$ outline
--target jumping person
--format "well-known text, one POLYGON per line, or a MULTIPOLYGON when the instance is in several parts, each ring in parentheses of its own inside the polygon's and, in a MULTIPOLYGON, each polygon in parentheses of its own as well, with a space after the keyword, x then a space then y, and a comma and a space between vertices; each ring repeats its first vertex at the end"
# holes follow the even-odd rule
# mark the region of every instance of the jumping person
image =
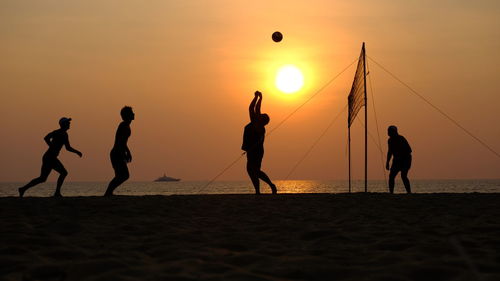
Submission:
POLYGON ((405 187, 407 193, 411 193, 410 181, 407 176, 409 170, 411 166, 412 158, 412 150, 407 140, 402 136, 398 134, 397 126, 389 126, 388 129, 389 140, 388 141, 388 149, 386 167, 387 170, 390 170, 389 179, 389 190, 391 194, 394 193, 395 178, 400 171, 401 173, 401 177, 405 187), (392 156, 393 156, 392 166, 389 169, 389 163, 392 156))
POLYGON ((126 106, 121 109, 120 115, 123 121, 119 125, 116 132, 114 145, 110 153, 111 162, 115 173, 115 177, 111 180, 104 195, 105 196, 112 196, 115 189, 129 178, 129 173, 127 163, 129 163, 133 160, 129 149, 127 145, 127 141, 131 134, 131 130, 130 126, 131 122, 135 119, 135 115, 131 107, 126 106))
POLYGON ((55 130, 48 134, 44 139, 49 147, 43 156, 42 161, 41 173, 39 177, 32 180, 27 184, 25 186, 18 188, 19 196, 23 197, 24 193, 30 188, 46 181, 51 171, 54 170, 60 174, 57 183, 56 190, 53 196, 56 197, 62 197, 61 188, 65 178, 68 174, 68 172, 58 158, 57 158, 63 146, 65 146, 66 150, 74 153, 81 157, 82 157, 82 153, 70 146, 69 140, 67 132, 69 130, 71 118, 62 117, 59 121, 60 129, 55 130))
POLYGON ((265 173, 261 169, 261 165, 264 153, 265 126, 269 123, 270 119, 267 114, 261 114, 261 110, 262 94, 257 90, 253 99, 249 107, 250 123, 245 126, 243 139, 242 150, 246 151, 247 159, 247 171, 255 189, 256 194, 260 194, 260 183, 259 179, 261 179, 270 186, 273 194, 277 193, 276 187, 265 173))

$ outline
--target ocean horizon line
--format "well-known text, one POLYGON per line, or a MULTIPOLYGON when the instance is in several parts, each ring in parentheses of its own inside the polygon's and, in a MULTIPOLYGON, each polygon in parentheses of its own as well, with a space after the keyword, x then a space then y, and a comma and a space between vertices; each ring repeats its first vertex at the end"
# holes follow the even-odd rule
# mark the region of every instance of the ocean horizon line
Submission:
MULTIPOLYGON (((421 181, 462 181, 487 180, 485 181, 494 180, 500 180, 500 178, 412 178, 412 180, 421 181)), ((311 181, 330 182, 328 181, 337 182, 341 182, 343 181, 348 182, 348 179, 275 179, 275 181, 311 181)), ((109 178, 104 180, 70 180, 64 181, 67 183, 98 183, 109 182, 109 178)), ((217 180, 212 182, 242 182, 251 181, 248 179, 230 179, 226 180, 217 180)), ((206 180, 200 179, 201 180, 191 179, 185 180, 181 179, 182 182, 209 182, 212 180, 204 179, 206 180)), ((128 183, 136 183, 155 182, 154 180, 129 180, 128 183)), ((21 180, 13 181, 4 181, 0 180, 0 183, 21 183, 26 182, 21 180)), ((373 181, 384 181, 387 179, 368 179, 368 182, 373 181)), ((364 181, 364 179, 350 179, 355 182, 364 181)), ((56 180, 48 180, 44 183, 56 183, 56 180)), ((170 181, 164 181, 169 183, 170 181)), ((172 183, 176 181, 171 181, 172 183)))

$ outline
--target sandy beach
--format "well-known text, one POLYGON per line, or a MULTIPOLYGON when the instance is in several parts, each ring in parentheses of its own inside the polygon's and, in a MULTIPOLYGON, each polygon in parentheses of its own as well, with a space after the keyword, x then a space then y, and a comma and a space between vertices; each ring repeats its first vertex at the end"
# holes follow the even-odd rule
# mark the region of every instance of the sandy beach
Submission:
POLYGON ((500 194, 415 194, 411 195, 367 194, 288 194, 279 196, 227 195, 117 197, 35 198, 0 198, 0 240, 0 280, 500 280, 500 194))

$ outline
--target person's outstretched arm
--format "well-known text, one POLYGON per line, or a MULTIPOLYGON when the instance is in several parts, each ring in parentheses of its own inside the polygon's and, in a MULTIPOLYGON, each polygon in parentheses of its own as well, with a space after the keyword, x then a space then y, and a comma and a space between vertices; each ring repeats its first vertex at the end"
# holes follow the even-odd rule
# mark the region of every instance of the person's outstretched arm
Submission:
POLYGON ((250 102, 249 110, 249 114, 251 122, 253 122, 257 120, 258 115, 256 115, 255 105, 256 105, 260 92, 256 91, 255 94, 255 95, 251 103, 250 102))
POLYGON ((255 108, 255 112, 256 116, 260 116, 261 114, 261 109, 262 97, 262 93, 257 91, 256 94, 258 98, 255 108))
POLYGON ((79 151, 71 147, 70 142, 69 144, 69 140, 70 139, 66 138, 65 145, 66 150, 72 152, 76 154, 80 157, 82 157, 82 153, 79 151))

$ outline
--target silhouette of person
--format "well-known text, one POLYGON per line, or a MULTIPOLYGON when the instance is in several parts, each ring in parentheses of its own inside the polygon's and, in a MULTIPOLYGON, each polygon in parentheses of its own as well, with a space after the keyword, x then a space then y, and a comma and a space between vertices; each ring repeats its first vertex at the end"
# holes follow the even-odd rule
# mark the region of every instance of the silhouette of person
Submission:
POLYGON ((71 118, 62 117, 59 121, 60 129, 55 130, 45 136, 44 140, 49 147, 42 158, 42 164, 40 176, 30 181, 29 183, 22 187, 18 188, 19 196, 23 197, 24 193, 30 188, 46 181, 51 171, 54 170, 60 174, 57 181, 56 191, 53 196, 56 197, 62 197, 61 188, 65 178, 68 174, 68 172, 58 158, 57 158, 63 146, 65 146, 66 150, 74 153, 81 157, 82 157, 82 153, 70 146, 69 140, 67 132, 70 127, 71 118))
POLYGON ((105 196, 112 196, 115 189, 129 178, 129 171, 126 163, 132 162, 132 156, 129 149, 127 145, 127 141, 131 134, 131 130, 130 126, 131 122, 135 119, 135 115, 131 107, 125 105, 121 110, 120 114, 123 121, 119 125, 116 132, 114 145, 110 153, 110 157, 115 176, 110 182, 104 195, 105 196))
POLYGON ((247 171, 255 189, 256 194, 260 194, 260 183, 259 179, 261 179, 270 186, 273 194, 277 194, 277 189, 276 187, 269 178, 261 169, 261 165, 264 153, 265 126, 269 123, 270 119, 267 114, 261 114, 262 94, 257 90, 253 99, 249 107, 249 113, 251 122, 245 126, 243 138, 242 150, 246 151, 247 157, 247 171))
POLYGON ((401 177, 405 187, 407 193, 411 193, 410 182, 408 178, 408 172, 411 167, 412 157, 412 150, 407 140, 403 136, 399 135, 397 127, 392 125, 388 127, 388 134, 390 138, 388 140, 388 151, 387 156, 386 169, 389 170, 389 164, 391 157, 393 157, 392 164, 390 168, 389 181, 389 190, 391 194, 394 193, 395 178, 400 171, 401 173, 401 177))

